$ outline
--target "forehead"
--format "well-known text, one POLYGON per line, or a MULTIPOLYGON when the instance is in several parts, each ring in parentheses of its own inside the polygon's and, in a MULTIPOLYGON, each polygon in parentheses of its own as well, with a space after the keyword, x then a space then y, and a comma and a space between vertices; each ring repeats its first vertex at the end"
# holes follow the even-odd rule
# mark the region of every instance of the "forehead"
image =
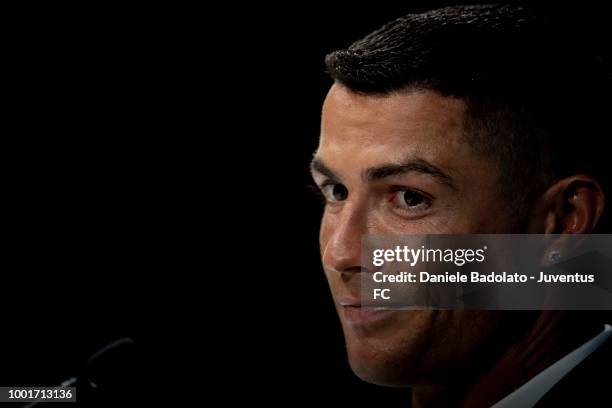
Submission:
POLYGON ((470 153, 463 139, 463 117, 465 106, 461 100, 440 95, 432 91, 413 90, 383 95, 363 95, 355 93, 340 85, 334 84, 330 90, 323 105, 320 146, 317 154, 325 160, 333 160, 335 156, 351 156, 353 160, 366 165, 378 158, 393 162, 413 156, 434 162, 438 165, 448 165, 452 167, 452 160, 454 156, 470 153))

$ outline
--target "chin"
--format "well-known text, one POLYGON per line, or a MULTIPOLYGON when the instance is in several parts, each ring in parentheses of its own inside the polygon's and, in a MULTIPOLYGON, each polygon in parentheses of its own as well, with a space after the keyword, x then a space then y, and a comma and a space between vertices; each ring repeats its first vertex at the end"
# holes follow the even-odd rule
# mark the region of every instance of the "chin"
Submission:
POLYGON ((433 323, 436 318, 437 314, 430 311, 399 311, 369 322, 352 322, 340 316, 343 330, 349 363, 352 370, 359 378, 367 382, 383 386, 400 387, 429 383, 433 380, 435 372, 440 370, 434 369, 438 354, 431 335, 433 323))
POLYGON ((372 339, 347 339, 346 344, 349 364, 353 372, 362 380, 377 385, 391 387, 406 387, 414 384, 417 376, 416 363, 405 350, 401 350, 383 342, 372 339))

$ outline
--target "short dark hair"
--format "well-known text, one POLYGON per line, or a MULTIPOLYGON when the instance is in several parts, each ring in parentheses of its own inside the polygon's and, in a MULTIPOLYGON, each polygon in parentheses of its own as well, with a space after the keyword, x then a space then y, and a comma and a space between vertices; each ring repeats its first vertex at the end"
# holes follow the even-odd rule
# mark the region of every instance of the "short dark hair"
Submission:
POLYGON ((460 98, 466 102, 465 136, 477 152, 494 157, 500 164, 500 190, 514 205, 517 212, 526 211, 532 201, 555 179, 579 172, 588 173, 607 185, 607 171, 602 171, 605 158, 601 144, 609 107, 602 104, 602 97, 610 95, 610 77, 606 65, 594 50, 567 29, 561 29, 539 12, 517 5, 472 5, 448 7, 417 14, 410 14, 391 22, 345 49, 330 53, 325 57, 326 68, 331 77, 354 92, 368 94, 384 94, 405 90, 432 90, 446 96, 460 98), (576 137, 583 141, 576 145, 576 137))

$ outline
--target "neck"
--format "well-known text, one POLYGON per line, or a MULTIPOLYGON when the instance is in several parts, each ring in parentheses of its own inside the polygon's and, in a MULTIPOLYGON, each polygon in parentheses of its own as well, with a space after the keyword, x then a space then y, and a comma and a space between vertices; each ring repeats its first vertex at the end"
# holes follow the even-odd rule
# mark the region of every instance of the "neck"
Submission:
POLYGON ((413 389, 413 407, 418 408, 453 406, 470 407, 489 407, 516 389, 555 362, 597 334, 602 326, 589 319, 585 312, 541 311, 528 330, 502 351, 493 364, 486 365, 475 378, 469 376, 470 367, 457 374, 455 378, 468 380, 464 381, 458 380, 457 383, 432 386, 418 386, 413 389))

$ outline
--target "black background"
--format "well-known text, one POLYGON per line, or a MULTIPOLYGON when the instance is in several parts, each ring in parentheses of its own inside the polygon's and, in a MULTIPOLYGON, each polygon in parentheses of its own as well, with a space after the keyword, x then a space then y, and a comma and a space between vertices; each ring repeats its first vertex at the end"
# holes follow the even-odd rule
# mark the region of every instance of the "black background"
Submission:
MULTIPOLYGON (((324 74, 322 61, 326 53, 346 46, 392 19, 408 12, 450 2, 412 2, 405 4, 371 3, 367 6, 270 8, 257 13, 268 17, 248 22, 250 51, 245 58, 250 64, 242 65, 241 83, 249 83, 246 110, 253 119, 248 128, 237 139, 247 153, 243 166, 255 170, 238 176, 236 197, 240 216, 255 221, 256 231, 266 238, 255 245, 249 265, 265 285, 260 289, 257 313, 248 330, 258 338, 245 352, 256 354, 257 368, 269 374, 260 378, 256 375, 247 375, 253 382, 258 397, 273 400, 347 404, 351 406, 409 406, 410 396, 407 390, 377 387, 363 382, 353 375, 347 363, 341 332, 318 259, 318 228, 320 207, 308 191, 308 165, 317 142, 321 103, 331 82, 324 74)), ((608 18, 600 9, 574 5, 546 7, 551 16, 607 50, 608 18)), ((252 242, 252 229, 244 233, 244 242, 252 242)))
MULTIPOLYGON (((354 377, 347 364, 341 332, 318 257, 318 227, 322 206, 311 192, 308 165, 317 143, 321 103, 331 82, 322 71, 324 54, 345 46, 404 13, 453 2, 422 2, 331 5, 298 4, 169 9, 165 7, 19 10, 9 36, 9 86, 13 86, 4 152, 5 246, 1 304, 3 312, 0 385, 53 385, 76 373, 89 355, 115 338, 129 336, 138 343, 142 358, 133 386, 150 390, 159 384, 187 384, 200 392, 221 391, 228 402, 246 399, 266 403, 340 403, 358 407, 374 400, 392 406, 409 406, 409 391, 371 386, 354 377)), ((605 48, 608 19, 603 11, 582 4, 549 8, 551 13, 605 48)))

